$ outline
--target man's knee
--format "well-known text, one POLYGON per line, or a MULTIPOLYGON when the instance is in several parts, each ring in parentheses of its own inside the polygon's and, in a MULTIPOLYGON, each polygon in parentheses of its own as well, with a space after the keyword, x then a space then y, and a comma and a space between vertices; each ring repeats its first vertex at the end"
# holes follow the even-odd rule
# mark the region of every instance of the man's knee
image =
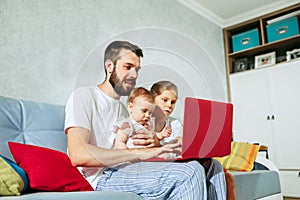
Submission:
POLYGON ((178 176, 179 180, 183 180, 185 178, 189 180, 194 177, 201 178, 205 178, 205 172, 203 167, 196 161, 189 161, 191 162, 179 163, 174 163, 173 167, 169 170, 172 170, 172 174, 175 176, 178 176))
POLYGON ((205 171, 203 167, 196 161, 192 161, 185 163, 185 167, 184 172, 185 175, 188 180, 194 179, 200 184, 206 180, 205 171))
POLYGON ((199 175, 205 177, 205 171, 202 165, 200 164, 198 163, 200 162, 195 161, 191 161, 186 164, 193 169, 195 170, 193 171, 199 174, 199 175))
POLYGON ((172 199, 195 199, 197 196, 197 199, 206 199, 207 194, 206 187, 206 180, 204 168, 196 161, 189 161, 191 162, 183 163, 177 163, 174 167, 178 170, 174 170, 172 173, 176 176, 176 182, 181 184, 176 184, 176 186, 171 195, 172 199))

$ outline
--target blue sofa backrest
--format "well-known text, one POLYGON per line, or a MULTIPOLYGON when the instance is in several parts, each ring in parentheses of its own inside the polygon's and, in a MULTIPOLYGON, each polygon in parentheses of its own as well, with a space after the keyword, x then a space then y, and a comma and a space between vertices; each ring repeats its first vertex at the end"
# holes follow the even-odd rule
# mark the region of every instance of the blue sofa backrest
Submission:
POLYGON ((66 136, 64 133, 64 120, 65 114, 63 105, 58 105, 34 102, 30 101, 20 100, 0 96, 0 154, 12 160, 13 158, 8 147, 8 141, 12 141, 27 144, 37 145, 61 151, 66 153, 67 149, 67 143, 66 136))

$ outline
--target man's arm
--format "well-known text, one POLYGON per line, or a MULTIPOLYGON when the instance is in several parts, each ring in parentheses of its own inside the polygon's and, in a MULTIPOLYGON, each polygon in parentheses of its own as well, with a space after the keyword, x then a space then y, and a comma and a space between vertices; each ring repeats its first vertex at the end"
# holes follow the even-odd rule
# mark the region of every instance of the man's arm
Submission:
POLYGON ((166 145, 162 147, 156 148, 150 148, 128 149, 121 150, 117 149, 107 149, 96 146, 88 143, 91 133, 87 129, 76 127, 72 127, 67 130, 68 147, 68 151, 71 161, 74 166, 82 166, 99 167, 112 166, 121 163, 126 162, 130 162, 143 161, 157 156, 163 153, 170 152, 175 152, 174 148, 178 147, 179 144, 166 145))

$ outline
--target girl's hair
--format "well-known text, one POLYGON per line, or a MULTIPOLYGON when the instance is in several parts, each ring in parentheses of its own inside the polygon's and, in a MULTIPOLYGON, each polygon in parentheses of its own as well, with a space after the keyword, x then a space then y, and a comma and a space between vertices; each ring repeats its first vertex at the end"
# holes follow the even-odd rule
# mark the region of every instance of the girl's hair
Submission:
POLYGON ((154 83, 151 88, 150 91, 152 94, 154 98, 159 95, 160 95, 166 90, 168 90, 174 93, 177 99, 178 97, 178 93, 177 86, 173 83, 170 81, 161 81, 154 83))
POLYGON ((128 97, 128 103, 133 103, 134 100, 139 96, 141 96, 148 100, 149 102, 153 103, 154 101, 154 97, 153 97, 151 92, 148 90, 142 87, 138 87, 133 89, 128 97))

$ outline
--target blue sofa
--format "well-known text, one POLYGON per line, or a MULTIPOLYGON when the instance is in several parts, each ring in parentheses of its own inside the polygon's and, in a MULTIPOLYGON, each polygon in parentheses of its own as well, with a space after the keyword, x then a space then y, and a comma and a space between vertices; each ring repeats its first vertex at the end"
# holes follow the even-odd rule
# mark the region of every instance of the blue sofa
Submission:
MULTIPOLYGON (((19 100, 0 96, 0 154, 11 160, 14 160, 8 146, 8 141, 12 141, 25 144, 30 144, 50 148, 66 153, 67 149, 67 143, 66 136, 63 131, 64 127, 64 106, 60 105, 56 105, 19 100)), ((95 199, 99 200, 104 199, 121 200, 139 200, 142 198, 135 194, 123 192, 109 192, 87 191, 85 192, 28 192, 19 196, 2 196, 0 200, 9 199, 19 199, 30 200, 39 199, 48 200, 55 199, 90 200, 95 199)))
MULTIPOLYGON (((12 141, 25 144, 30 144, 50 148, 66 153, 67 147, 67 143, 66 136, 63 131, 64 127, 64 105, 58 105, 34 102, 15 99, 0 96, 0 154, 12 160, 14 160, 8 146, 8 141, 12 141)), ((256 167, 264 170, 255 170, 251 172, 232 172, 235 181, 235 185, 237 200, 265 199, 282 199, 280 188, 280 184, 278 172, 272 163, 266 159, 260 158, 261 163, 265 162, 264 166, 256 164, 256 167)), ((90 200, 95 199, 99 200, 104 199, 108 199, 112 200, 116 199, 129 200, 142 199, 138 195, 124 192, 101 192, 97 191, 81 192, 49 192, 42 191, 38 192, 30 192, 16 196, 9 196, 1 197, 1 199, 31 199, 41 199, 45 200, 56 199, 71 199, 75 200, 88 199, 90 200)))

